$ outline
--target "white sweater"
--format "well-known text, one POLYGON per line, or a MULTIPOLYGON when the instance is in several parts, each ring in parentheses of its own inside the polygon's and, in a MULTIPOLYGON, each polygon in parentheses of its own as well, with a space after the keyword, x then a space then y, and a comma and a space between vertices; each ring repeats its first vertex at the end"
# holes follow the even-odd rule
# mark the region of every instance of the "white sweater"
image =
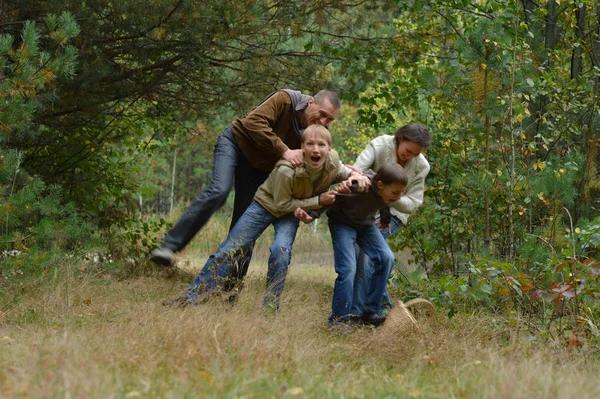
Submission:
MULTIPOLYGON (((430 170, 430 165, 424 156, 421 154, 416 157, 408 161, 404 169, 408 177, 408 184, 400 199, 391 204, 391 211, 393 215, 397 217, 406 225, 409 215, 412 213, 423 203, 425 178, 430 170)), ((355 161, 354 166, 363 170, 371 169, 376 171, 385 164, 391 162, 397 163, 396 149, 394 136, 388 135, 382 135, 372 140, 361 153, 355 161)))

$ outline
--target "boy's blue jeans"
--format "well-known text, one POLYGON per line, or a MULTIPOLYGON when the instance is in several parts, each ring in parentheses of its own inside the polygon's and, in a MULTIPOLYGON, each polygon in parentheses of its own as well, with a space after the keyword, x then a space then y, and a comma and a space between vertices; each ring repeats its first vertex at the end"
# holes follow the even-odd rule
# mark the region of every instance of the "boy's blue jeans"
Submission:
MULTIPOLYGON (((181 251, 207 222, 214 213, 225 203, 235 180, 235 197, 230 229, 231 230, 252 201, 258 188, 268 177, 269 173, 254 168, 240 150, 236 143, 230 125, 217 139, 214 149, 214 163, 210 185, 206 190, 202 192, 186 210, 165 237, 162 246, 176 252, 181 251)), ((238 263, 236 268, 232 273, 232 280, 240 281, 246 275, 249 262, 252 255, 253 245, 248 245, 245 249, 246 253, 243 257, 246 261, 238 263)))
MULTIPOLYGON (((361 248, 356 245, 357 268, 355 280, 353 303, 351 311, 352 315, 361 316, 365 311, 365 303, 369 288, 369 282, 373 273, 373 263, 361 248)), ((380 231, 383 238, 387 240, 387 238, 393 235, 399 230, 402 225, 401 220, 395 216, 392 216, 391 223, 391 232, 387 228, 380 231)), ((383 308, 391 308, 392 306, 389 296, 386 284, 382 300, 383 308)), ((378 222, 379 218, 375 221, 378 222)), ((389 278, 389 272, 387 278, 389 278)))
POLYGON ((186 299, 194 304, 204 292, 213 292, 219 286, 223 286, 231 276, 237 264, 245 262, 247 250, 269 225, 273 224, 275 230, 273 243, 270 248, 270 256, 268 262, 267 285, 263 299, 263 305, 273 304, 277 309, 279 305, 279 300, 284 287, 288 269, 291 260, 292 248, 300 221, 292 214, 277 218, 253 200, 244 213, 230 232, 227 238, 209 258, 200 272, 186 291, 186 299))
POLYGON ((387 277, 394 263, 394 256, 388 245, 378 229, 374 224, 363 228, 356 228, 329 220, 329 225, 333 246, 335 270, 338 275, 335 282, 332 306, 332 312, 329 318, 329 324, 348 321, 353 304, 354 286, 356 271, 356 262, 355 245, 359 246, 373 262, 373 272, 370 279, 367 283, 367 290, 364 303, 364 314, 381 314, 382 298, 387 282, 387 277))

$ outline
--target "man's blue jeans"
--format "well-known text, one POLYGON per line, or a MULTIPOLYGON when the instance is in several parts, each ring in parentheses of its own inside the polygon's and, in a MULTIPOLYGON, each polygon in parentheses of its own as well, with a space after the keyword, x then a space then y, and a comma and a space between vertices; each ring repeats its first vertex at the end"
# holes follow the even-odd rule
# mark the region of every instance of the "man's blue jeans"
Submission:
POLYGON ((217 286, 225 284, 238 264, 244 262, 248 249, 270 224, 274 224, 274 241, 270 248, 270 256, 268 261, 267 284, 263 300, 265 306, 272 304, 278 308, 292 254, 292 248, 300 221, 291 213, 278 219, 254 200, 230 232, 227 238, 209 258, 200 272, 186 291, 186 299, 194 304, 204 292, 213 292, 217 286))
MULTIPOLYGON (((235 196, 233 212, 230 227, 230 231, 251 202, 258 188, 268 177, 269 173, 254 168, 242 153, 236 143, 230 126, 218 137, 214 150, 214 163, 211 182, 208 188, 200 194, 187 209, 168 233, 163 242, 162 246, 176 252, 181 251, 192 239, 218 209, 224 204, 235 181, 235 196)), ((253 243, 245 248, 244 262, 240 262, 232 272, 233 280, 240 280, 246 275, 249 262, 252 255, 253 243)), ((225 288, 232 289, 233 285, 225 288)))
POLYGON ((335 270, 338 275, 335 282, 332 306, 332 312, 329 318, 329 324, 348 321, 353 304, 354 288, 356 269, 356 262, 355 245, 359 246, 373 262, 373 272, 367 286, 367 290, 364 303, 364 314, 380 314, 383 294, 387 283, 387 277, 394 263, 394 256, 378 229, 374 224, 364 228, 356 228, 329 220, 329 225, 333 246, 335 270))
MULTIPOLYGON (((353 305, 351 311, 352 315, 360 316, 365 313, 365 303, 369 288, 369 282, 373 273, 373 263, 361 248, 356 246, 357 269, 356 273, 354 289, 353 305)), ((387 228, 380 231, 381 236, 385 239, 393 235, 399 230, 402 225, 402 223, 400 219, 392 215, 391 224, 391 232, 387 228)), ((389 296, 386 283, 382 301, 383 308, 391 308, 392 306, 389 296)), ((386 278, 389 278, 392 269, 391 267, 386 278)), ((378 222, 379 218, 375 221, 378 222)))

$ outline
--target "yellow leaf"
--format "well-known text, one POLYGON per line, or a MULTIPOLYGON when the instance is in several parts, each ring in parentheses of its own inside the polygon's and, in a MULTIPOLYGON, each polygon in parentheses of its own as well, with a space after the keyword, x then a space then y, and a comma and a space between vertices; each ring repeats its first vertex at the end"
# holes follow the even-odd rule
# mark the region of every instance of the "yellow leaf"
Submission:
POLYGON ((497 170, 496 173, 498 177, 502 176, 503 173, 501 172, 503 171, 497 170))
POLYGON ((526 139, 526 135, 523 133, 521 133, 521 139, 526 139))
POLYGON ((523 118, 523 115, 522 114, 518 114, 516 117, 516 118, 518 122, 522 122, 523 118))
POLYGON ((543 144, 542 147, 546 150, 548 150, 548 146, 545 144, 543 144))
POLYGON ((579 228, 575 228, 575 233, 579 234, 580 232, 581 234, 581 229, 579 228))
POLYGON ((487 69, 487 65, 483 63, 482 62, 481 67, 483 70, 487 69))
POLYGON ((530 111, 526 108, 525 107, 525 112, 529 117, 531 115, 530 111))
POLYGON ((155 99, 154 101, 153 99, 152 104, 157 105, 158 103, 155 99))
POLYGON ((304 393, 303 389, 300 387, 293 387, 287 391, 291 396, 295 396, 300 395, 304 393))

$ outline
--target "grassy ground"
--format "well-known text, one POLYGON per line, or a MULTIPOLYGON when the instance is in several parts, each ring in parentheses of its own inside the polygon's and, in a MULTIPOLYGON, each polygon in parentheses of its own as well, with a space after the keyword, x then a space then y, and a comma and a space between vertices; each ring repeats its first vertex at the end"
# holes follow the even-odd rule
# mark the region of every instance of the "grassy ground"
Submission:
MULTIPOLYGON (((161 300, 178 296, 191 280, 192 275, 152 271, 141 277, 125 278, 109 271, 106 265, 86 265, 77 260, 65 261, 35 277, 9 279, 1 287, 3 297, 0 306, 0 397, 63 398, 288 398, 600 398, 600 385, 597 380, 599 362, 588 354, 547 347, 543 343, 521 339, 518 334, 491 328, 491 318, 482 314, 460 315, 451 319, 441 316, 412 335, 385 334, 379 329, 361 328, 344 335, 330 332, 326 327, 334 278, 327 236, 321 231, 316 234, 304 227, 299 236, 279 315, 265 315, 260 307, 268 240, 261 241, 249 278, 236 306, 231 306, 218 299, 202 306, 183 309, 163 307, 161 300)), ((194 269, 205 260, 198 247, 209 247, 206 234, 212 237, 221 233, 215 230, 202 234, 180 261, 181 266, 194 269)))

